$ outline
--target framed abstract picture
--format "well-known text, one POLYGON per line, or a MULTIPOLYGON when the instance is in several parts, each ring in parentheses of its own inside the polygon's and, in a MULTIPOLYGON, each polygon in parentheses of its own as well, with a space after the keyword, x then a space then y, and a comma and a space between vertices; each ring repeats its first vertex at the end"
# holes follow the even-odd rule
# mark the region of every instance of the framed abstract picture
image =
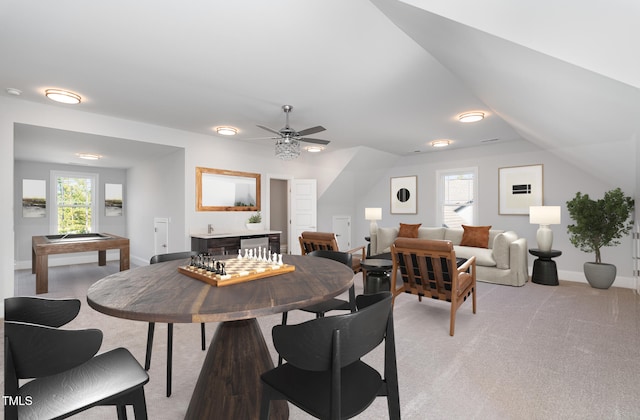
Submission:
POLYGON ((399 177, 391 178, 390 187, 390 197, 391 201, 390 206, 390 210, 391 214, 417 214, 417 176, 407 176, 405 177, 399 177))
POLYGON ((508 167, 499 168, 499 214, 504 215, 529 215, 529 206, 539 206, 543 205, 543 164, 508 167))

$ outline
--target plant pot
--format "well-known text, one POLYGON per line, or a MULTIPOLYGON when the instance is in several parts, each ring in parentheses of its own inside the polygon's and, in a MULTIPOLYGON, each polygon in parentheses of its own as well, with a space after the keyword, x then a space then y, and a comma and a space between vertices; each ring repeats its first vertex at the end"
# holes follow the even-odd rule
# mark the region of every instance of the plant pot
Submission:
POLYGON ((586 262, 583 266, 584 273, 587 280, 591 287, 601 289, 608 289, 614 282, 616 275, 616 265, 603 263, 598 264, 591 262, 586 262))
POLYGON ((246 223, 246 228, 249 230, 263 230, 263 224, 261 223, 246 223))

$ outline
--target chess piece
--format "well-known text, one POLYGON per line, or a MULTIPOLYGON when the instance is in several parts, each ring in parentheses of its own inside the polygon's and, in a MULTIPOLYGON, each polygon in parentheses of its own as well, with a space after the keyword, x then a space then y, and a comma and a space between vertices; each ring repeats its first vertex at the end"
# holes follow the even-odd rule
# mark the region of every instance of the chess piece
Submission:
POLYGON ((278 265, 282 266, 283 265, 282 254, 279 254, 278 257, 278 265))
POLYGON ((240 249, 238 249, 238 257, 237 257, 238 259, 242 259, 242 250, 240 249))

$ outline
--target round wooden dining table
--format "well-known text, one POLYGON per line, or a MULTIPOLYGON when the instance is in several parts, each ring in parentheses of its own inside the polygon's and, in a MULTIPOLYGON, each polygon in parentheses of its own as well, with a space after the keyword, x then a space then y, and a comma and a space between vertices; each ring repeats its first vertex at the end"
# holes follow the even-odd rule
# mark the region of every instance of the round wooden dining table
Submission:
MULTIPOLYGON (((353 271, 345 265, 329 259, 307 256, 284 255, 283 262, 295 266, 295 271, 274 276, 226 286, 216 287, 178 272, 178 267, 188 264, 187 260, 169 261, 115 273, 100 280, 90 287, 87 293, 88 304, 97 311, 114 317, 147 322, 178 323, 220 322, 207 352, 185 418, 190 419, 259 419, 261 387, 259 375, 275 366, 256 318, 300 308, 328 300, 348 290, 353 281, 353 271)), ((288 419, 288 406, 286 401, 273 401, 270 418, 288 419)))

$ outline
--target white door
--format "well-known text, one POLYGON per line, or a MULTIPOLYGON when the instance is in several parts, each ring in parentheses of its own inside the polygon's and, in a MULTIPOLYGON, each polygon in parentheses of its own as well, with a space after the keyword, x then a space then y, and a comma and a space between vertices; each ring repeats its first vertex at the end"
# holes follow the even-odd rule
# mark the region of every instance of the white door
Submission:
POLYGON ((350 216, 333 216, 332 230, 335 234, 338 245, 338 249, 342 251, 346 251, 352 249, 351 242, 351 220, 350 216))
POLYGON ((169 253, 168 241, 169 243, 168 228, 168 218, 154 218, 154 255, 169 253))
POLYGON ((289 181, 289 193, 290 221, 289 238, 288 242, 289 246, 288 250, 290 254, 299 255, 301 254, 298 238, 303 231, 317 231, 317 183, 315 179, 294 179, 289 181))

